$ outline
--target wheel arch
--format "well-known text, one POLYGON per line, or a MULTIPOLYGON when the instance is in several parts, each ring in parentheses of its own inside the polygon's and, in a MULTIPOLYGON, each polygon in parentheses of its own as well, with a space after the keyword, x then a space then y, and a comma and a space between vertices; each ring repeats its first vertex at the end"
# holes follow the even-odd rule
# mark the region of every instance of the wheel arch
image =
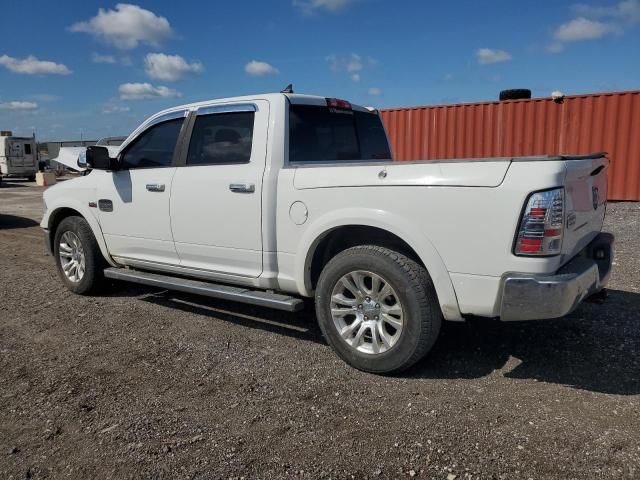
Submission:
POLYGON ((413 248, 402 239, 393 233, 378 227, 374 227, 367 225, 355 225, 351 224, 332 228, 319 237, 312 252, 309 253, 306 261, 310 288, 315 289, 322 269, 330 259, 346 249, 363 244, 371 244, 391 249, 399 252, 416 261, 424 267, 425 265, 413 248))
POLYGON ((85 212, 76 206, 65 206, 54 207, 50 212, 46 222, 47 228, 50 233, 48 238, 50 251, 54 251, 55 232, 62 221, 66 218, 73 216, 77 216, 83 218, 89 225, 104 258, 110 265, 117 266, 110 256, 99 224, 96 218, 89 212, 85 212))
POLYGON ((397 250, 424 266, 433 280, 442 313, 447 320, 462 320, 462 318, 451 279, 443 261, 433 245, 425 235, 410 224, 404 225, 401 219, 380 218, 360 214, 350 219, 351 215, 335 215, 335 221, 321 222, 314 228, 308 229, 301 241, 301 249, 296 262, 296 277, 300 294, 312 296, 319 273, 329 260, 339 252, 356 245, 373 244, 397 250))

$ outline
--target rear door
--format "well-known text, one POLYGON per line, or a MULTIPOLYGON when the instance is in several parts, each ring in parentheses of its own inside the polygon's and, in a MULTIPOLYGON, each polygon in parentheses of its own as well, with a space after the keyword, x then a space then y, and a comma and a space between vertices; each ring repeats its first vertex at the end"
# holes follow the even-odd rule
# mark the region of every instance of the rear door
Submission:
POLYGON ((31 168, 35 169, 36 165, 36 157, 37 159, 36 150, 36 146, 35 142, 31 141, 26 141, 23 145, 23 167, 27 168, 31 168))
POLYGON ((265 168, 269 113, 269 103, 263 99, 246 103, 239 103, 202 107, 197 110, 191 133, 188 150, 176 172, 171 190, 171 224, 177 252, 180 257, 182 266, 244 277, 258 277, 262 271, 262 187, 265 168))
POLYGON ((101 226, 110 254, 120 258, 125 264, 129 261, 139 261, 178 265, 179 261, 173 241, 169 211, 171 188, 176 169, 175 160, 179 155, 177 147, 182 130, 185 124, 186 109, 167 114, 154 120, 133 140, 126 146, 118 156, 121 168, 113 172, 100 172, 102 176, 98 189, 97 202, 101 226))
POLYGON ((21 173, 24 166, 24 140, 13 139, 9 141, 9 151, 8 158, 10 166, 16 169, 14 173, 21 173))

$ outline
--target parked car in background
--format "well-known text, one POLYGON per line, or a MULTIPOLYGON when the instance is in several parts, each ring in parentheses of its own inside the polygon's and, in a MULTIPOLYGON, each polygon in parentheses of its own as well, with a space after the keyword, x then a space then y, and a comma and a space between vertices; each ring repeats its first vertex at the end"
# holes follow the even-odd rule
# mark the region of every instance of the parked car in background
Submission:
POLYGON ((112 136, 110 137, 103 137, 99 139, 96 143, 96 145, 103 146, 119 146, 128 138, 125 136, 112 136))
POLYGON ((288 93, 278 93, 207 101, 168 109, 150 117, 114 152, 98 145, 87 149, 88 175, 49 188, 44 194, 46 210, 41 224, 63 283, 72 291, 83 295, 96 289, 105 277, 292 311, 303 308, 302 297, 314 297, 318 321, 325 338, 343 360, 359 369, 380 373, 397 372, 410 366, 426 355, 438 337, 442 319, 461 321, 470 316, 497 317, 504 321, 562 317, 606 285, 611 271, 613 236, 601 232, 605 213, 608 159, 602 154, 405 162, 394 162, 378 111, 337 99, 288 93))
POLYGON ((0 136, 0 182, 3 177, 19 177, 26 178, 31 181, 35 180, 35 176, 38 170, 37 145, 34 137, 21 137, 13 136, 11 132, 5 131, 0 136))
MULTIPOLYGON (((71 170, 82 172, 86 170, 85 154, 86 152, 87 146, 72 146, 68 147, 59 147, 58 156, 49 160, 49 165, 56 170, 58 165, 71 170)), ((112 154, 116 154, 120 145, 122 144, 126 137, 119 136, 117 137, 106 137, 102 138, 96 142, 96 145, 106 146, 112 154)))

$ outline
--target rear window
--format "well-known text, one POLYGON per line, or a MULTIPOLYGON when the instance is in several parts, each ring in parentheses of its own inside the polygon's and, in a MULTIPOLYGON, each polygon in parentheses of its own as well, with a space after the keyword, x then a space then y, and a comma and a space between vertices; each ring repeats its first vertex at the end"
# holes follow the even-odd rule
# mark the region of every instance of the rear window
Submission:
POLYGON ((329 107, 304 105, 290 105, 290 133, 289 154, 290 162, 356 161, 392 159, 385 132, 379 117, 376 113, 347 110, 330 109, 329 107))
POLYGON ((27 143, 28 144, 24 144, 24 151, 25 155, 31 155, 31 145, 27 143))

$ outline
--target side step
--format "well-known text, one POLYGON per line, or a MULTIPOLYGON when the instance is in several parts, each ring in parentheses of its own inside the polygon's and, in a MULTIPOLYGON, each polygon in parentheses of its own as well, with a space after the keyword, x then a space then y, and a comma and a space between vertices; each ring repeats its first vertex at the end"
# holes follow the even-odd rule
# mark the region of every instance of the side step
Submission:
POLYGON ((302 299, 280 294, 266 292, 259 290, 251 290, 241 287, 237 287, 152 273, 122 268, 106 268, 103 275, 108 278, 157 287, 216 298, 293 312, 303 310, 304 304, 302 299))

